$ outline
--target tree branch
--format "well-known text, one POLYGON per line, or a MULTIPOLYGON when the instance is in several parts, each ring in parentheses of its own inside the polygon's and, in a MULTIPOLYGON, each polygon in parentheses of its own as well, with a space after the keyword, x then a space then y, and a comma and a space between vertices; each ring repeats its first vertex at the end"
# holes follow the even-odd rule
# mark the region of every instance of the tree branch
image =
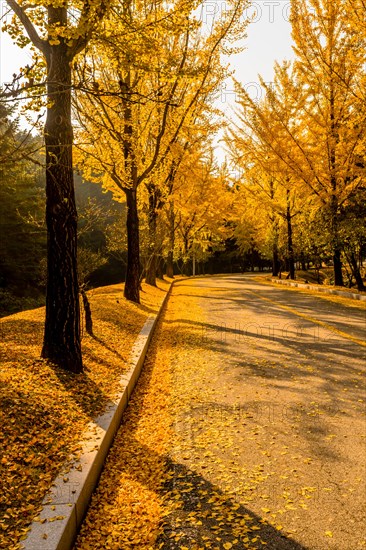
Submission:
POLYGON ((20 6, 15 0, 6 0, 8 6, 12 9, 19 19, 23 25, 28 35, 34 46, 40 50, 46 56, 47 48, 47 43, 45 40, 41 39, 36 30, 36 29, 26 13, 25 14, 25 9, 20 6))
POLYGON ((108 0, 102 0, 98 6, 99 2, 97 2, 97 7, 94 11, 94 13, 91 13, 91 5, 92 5, 89 1, 85 1, 84 4, 79 21, 78 30, 81 29, 85 21, 89 21, 90 27, 87 32, 81 33, 79 37, 75 42, 75 43, 70 49, 70 58, 72 59, 85 48, 91 37, 95 27, 103 18, 107 10, 109 4, 108 0), (94 25, 90 21, 92 18, 94 25))

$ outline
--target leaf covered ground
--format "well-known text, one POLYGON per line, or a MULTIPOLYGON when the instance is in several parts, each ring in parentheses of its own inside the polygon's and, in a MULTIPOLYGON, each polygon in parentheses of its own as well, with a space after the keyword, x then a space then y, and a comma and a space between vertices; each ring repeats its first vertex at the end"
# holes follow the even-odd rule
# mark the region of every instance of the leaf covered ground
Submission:
POLYGON ((0 445, 1 449, 0 466, 0 547, 9 550, 16 550, 31 521, 40 511, 42 499, 64 463, 78 453, 80 437, 90 419, 102 412, 107 401, 113 397, 117 390, 119 377, 125 371, 131 349, 139 332, 148 316, 156 312, 169 286, 167 282, 158 282, 158 289, 144 285, 141 294, 141 306, 128 302, 123 297, 123 285, 118 285, 96 289, 89 293, 94 323, 94 338, 84 333, 82 342, 84 362, 84 373, 80 375, 68 373, 40 358, 45 308, 23 312, 0 319, 0 362, 0 445))

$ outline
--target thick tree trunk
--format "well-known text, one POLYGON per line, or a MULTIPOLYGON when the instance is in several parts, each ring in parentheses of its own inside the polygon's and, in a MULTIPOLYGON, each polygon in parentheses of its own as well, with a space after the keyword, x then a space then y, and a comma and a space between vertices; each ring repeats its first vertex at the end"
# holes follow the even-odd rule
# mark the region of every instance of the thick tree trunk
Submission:
POLYGON ((149 257, 148 263, 146 269, 146 273, 145 282, 151 286, 155 286, 156 288, 157 267, 157 256, 155 252, 153 251, 149 257))
POLYGON ((127 266, 124 293, 125 298, 136 303, 140 303, 140 282, 139 278, 140 274, 139 220, 137 206, 137 193, 135 189, 126 189, 125 191, 127 202, 127 266))
POLYGON ((170 250, 168 253, 166 267, 166 273, 167 277, 172 278, 174 277, 174 273, 173 256, 173 252, 170 250))
POLYGON ((288 202, 286 214, 287 228, 287 244, 288 256, 289 278, 293 281, 295 278, 295 271, 294 252, 293 248, 292 225, 292 219, 290 205, 288 202))
POLYGON ((45 329, 42 356, 64 368, 77 373, 82 371, 80 332, 79 290, 77 271, 77 216, 75 200, 72 161, 72 151, 73 135, 71 121, 71 69, 66 46, 62 44, 49 48, 47 56, 48 78, 47 90, 49 103, 45 128, 46 162, 46 212, 47 234, 47 285, 45 329))
POLYGON ((157 256, 157 262, 156 273, 156 277, 159 279, 164 280, 164 261, 162 257, 161 256, 157 256))
POLYGON ((272 275, 273 277, 277 277, 279 273, 280 267, 279 257, 278 253, 278 249, 276 244, 273 245, 273 250, 272 269, 272 275))
POLYGON ((333 254, 334 274, 334 285, 337 286, 344 286, 344 283, 342 270, 341 251, 337 246, 334 250, 333 254))

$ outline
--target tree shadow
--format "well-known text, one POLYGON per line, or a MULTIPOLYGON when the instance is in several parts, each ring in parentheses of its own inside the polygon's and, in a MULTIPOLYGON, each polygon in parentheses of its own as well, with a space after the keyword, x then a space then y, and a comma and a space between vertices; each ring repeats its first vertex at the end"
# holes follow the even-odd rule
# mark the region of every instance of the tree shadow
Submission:
MULTIPOLYGON (((306 548, 279 530, 249 508, 241 504, 235 496, 228 494, 199 473, 166 455, 159 454, 136 439, 133 433, 138 425, 129 424, 121 427, 126 433, 117 437, 106 463, 100 481, 102 486, 104 477, 113 476, 114 482, 108 482, 108 502, 110 507, 113 502, 118 503, 119 473, 123 473, 137 485, 146 486, 151 490, 151 472, 156 471, 156 464, 164 462, 169 480, 162 484, 158 493, 165 504, 167 510, 172 503, 172 511, 164 517, 161 532, 153 548, 180 550, 184 546, 190 549, 201 548, 224 549, 224 544, 231 542, 233 550, 256 549, 263 548, 264 543, 269 550, 306 550, 306 548), (125 451, 126 444, 131 450, 130 457, 126 458, 125 451), (139 468, 136 464, 144 464, 144 468, 139 468), (108 470, 110 459, 112 470, 108 470), (125 441, 122 435, 126 435, 125 441)), ((97 489, 92 502, 95 514, 102 516, 105 504, 105 493, 102 487, 100 496, 97 489)), ((99 534, 99 545, 104 543, 102 537, 107 537, 108 533, 99 534)), ((133 414, 135 422, 140 408, 138 405, 133 414)), ((93 534, 89 532, 88 537, 92 538, 93 534)))
MULTIPOLYGON (((338 451, 332 449, 326 444, 325 437, 332 433, 335 428, 334 424, 348 422, 350 433, 357 428, 353 426, 353 420, 365 413, 364 394, 364 387, 361 382, 360 366, 362 359, 362 354, 358 357, 354 350, 360 347, 350 342, 350 348, 337 348, 337 357, 329 362, 329 343, 321 340, 311 343, 294 338, 275 338, 247 331, 244 338, 237 342, 222 337, 229 334, 240 337, 238 331, 232 330, 222 333, 222 327, 207 323, 201 323, 181 318, 175 321, 165 320, 165 333, 172 346, 182 340, 188 344, 193 354, 199 357, 212 359, 213 355, 224 357, 225 361, 219 367, 238 383, 244 379, 255 387, 266 387, 277 394, 277 403, 246 399, 245 406, 254 413, 259 407, 263 409, 281 404, 287 416, 283 419, 289 427, 295 420, 302 436, 308 443, 314 455, 323 461, 335 462, 341 460, 338 451), (294 401, 287 402, 281 394, 288 391, 288 382, 294 379, 298 382, 290 386, 294 401), (251 357, 250 346, 267 359, 261 363, 256 360, 256 356, 251 357), (340 393, 339 380, 342 380, 342 389, 347 390, 350 403, 346 404, 340 393), (275 344, 280 344, 284 351, 278 357, 278 351, 271 348, 275 344), (316 394, 312 392, 314 375, 317 379, 318 388, 316 394), (360 360, 354 366, 349 362, 356 357, 360 360), (314 406, 309 404, 318 398, 321 403, 314 406), (289 357, 283 365, 283 355, 289 357), (355 385, 355 379, 360 379, 360 383, 355 385), (312 365, 318 369, 315 375, 312 365), (179 341, 177 336, 179 327, 179 341)), ((257 419, 263 422, 269 419, 257 419)))
MULTIPOLYGON (((357 338, 365 339, 366 333, 366 307, 363 309, 350 305, 345 306, 326 299, 321 295, 317 296, 303 292, 299 293, 281 288, 268 286, 258 283, 253 293, 250 288, 243 288, 243 290, 238 290, 227 288, 223 285, 218 289, 221 295, 215 296, 211 294, 194 295, 198 298, 215 302, 219 302, 225 300, 227 308, 227 302, 232 302, 230 307, 235 308, 240 307, 255 313, 265 310, 269 312, 278 312, 278 307, 265 299, 261 299, 261 296, 267 298, 278 301, 279 306, 283 305, 296 307, 300 312, 314 316, 314 311, 321 321, 325 321, 332 324, 336 329, 351 334, 357 338)), ((234 282, 244 284, 251 282, 242 277, 226 277, 227 283, 234 282)), ((192 295, 186 294, 179 294, 183 296, 192 297, 192 295)), ((184 286, 184 280, 180 284, 184 286)), ((179 283, 175 286, 179 288, 179 283)), ((220 311, 219 305, 217 310, 220 311)))
POLYGON ((25 369, 12 370, 14 378, 4 377, 4 381, 0 381, 1 453, 4 470, 0 480, 0 516, 4 520, 0 547, 5 548, 13 548, 16 543, 15 532, 20 533, 27 527, 40 508, 42 500, 55 478, 64 467, 71 454, 77 451, 83 425, 80 421, 80 408, 90 419, 94 417, 96 411, 105 398, 96 385, 84 375, 70 375, 44 361, 38 361, 34 361, 26 365, 25 369), (53 379, 49 384, 45 383, 45 379, 53 379))
POLYGON ((112 346, 108 345, 106 341, 99 337, 93 334, 92 336, 93 340, 102 346, 113 354, 125 363, 127 362, 127 358, 123 356, 115 349, 112 346))
POLYGON ((265 547, 272 550, 306 550, 306 548, 271 525, 264 519, 245 506, 240 504, 232 495, 227 494, 198 473, 182 464, 167 458, 167 466, 172 479, 166 483, 162 490, 162 497, 169 500, 173 494, 174 504, 178 500, 180 504, 178 508, 165 518, 162 534, 158 537, 157 546, 164 550, 179 550, 184 546, 190 548, 201 548, 224 549, 224 543, 232 543, 232 550, 256 549, 265 547))

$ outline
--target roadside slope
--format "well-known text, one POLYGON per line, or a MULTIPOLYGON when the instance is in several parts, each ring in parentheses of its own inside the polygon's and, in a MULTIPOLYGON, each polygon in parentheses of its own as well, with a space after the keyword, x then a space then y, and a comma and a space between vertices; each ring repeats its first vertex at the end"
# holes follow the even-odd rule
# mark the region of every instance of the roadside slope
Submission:
POLYGON ((0 376, 1 392, 0 415, 1 421, 0 442, 2 450, 0 491, 2 498, 0 509, 0 546, 12 550, 18 549, 30 523, 39 514, 42 500, 54 479, 66 461, 77 456, 80 450, 79 439, 89 421, 102 412, 108 400, 112 399, 117 390, 120 377, 126 370, 129 354, 137 336, 148 316, 156 312, 169 287, 169 283, 160 283, 160 288, 153 288, 143 284, 142 302, 139 306, 123 299, 123 285, 118 285, 96 289, 89 293, 94 321, 94 338, 84 333, 82 344, 85 370, 83 374, 75 375, 54 367, 46 361, 39 359, 43 334, 44 308, 20 313, 0 319, 1 351, 1 367, 0 376))

